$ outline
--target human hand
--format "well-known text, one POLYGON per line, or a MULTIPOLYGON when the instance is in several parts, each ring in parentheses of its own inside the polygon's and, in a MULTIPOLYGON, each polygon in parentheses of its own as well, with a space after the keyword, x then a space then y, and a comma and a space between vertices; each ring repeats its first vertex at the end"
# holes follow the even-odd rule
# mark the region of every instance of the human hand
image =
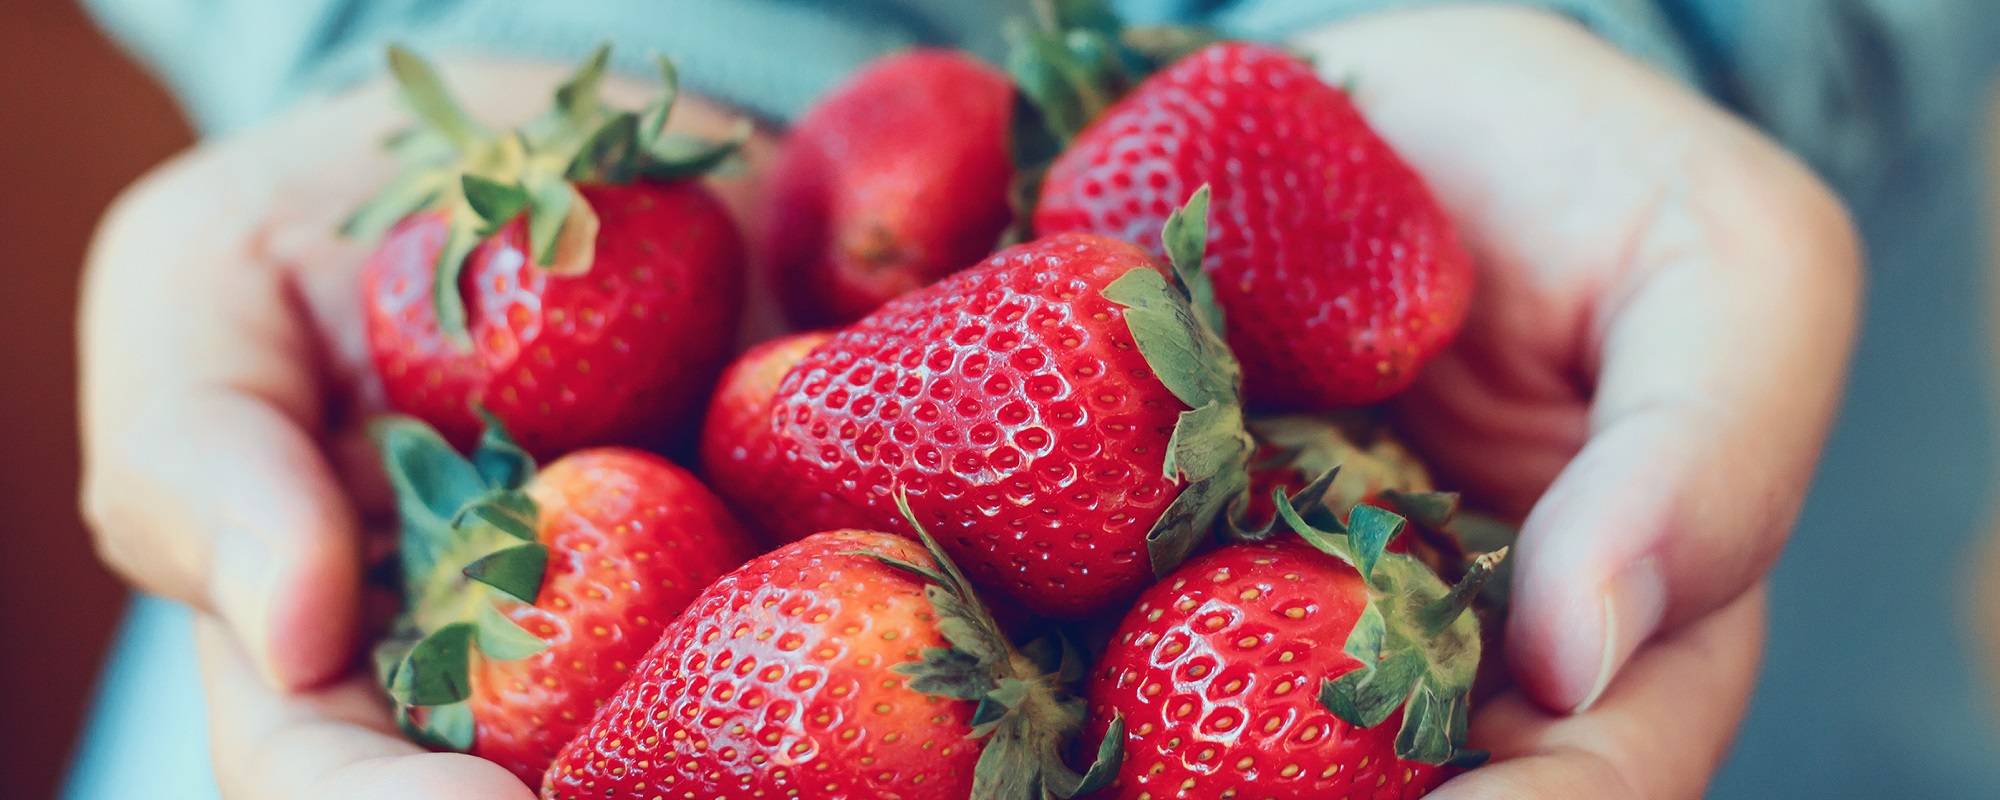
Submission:
POLYGON ((1860 274, 1856 242, 1838 202, 1794 160, 1743 123, 1555 15, 1520 8, 1462 7, 1373 14, 1301 38, 1328 81, 1351 80, 1373 126, 1428 178, 1478 262, 1480 282, 1464 332, 1393 407, 1396 423, 1449 486, 1506 515, 1527 515, 1518 548, 1506 651, 1519 692, 1481 713, 1477 736, 1504 761, 1451 785, 1440 797, 1697 797, 1741 715, 1761 638, 1758 585, 1791 527, 1836 403, 1854 328, 1860 274))
MULTIPOLYGON (((385 80, 336 98, 308 101, 254 129, 203 144, 140 181, 109 211, 91 251, 81 328, 86 469, 84 507, 105 560, 139 587, 177 599, 201 610, 217 777, 228 797, 386 797, 394 786, 413 797, 490 796, 494 785, 522 788, 503 769, 470 759, 395 756, 419 752, 392 732, 386 702, 371 692, 354 656, 370 625, 361 579, 365 565, 386 553, 393 508, 361 424, 382 406, 363 336, 358 272, 369 245, 337 238, 338 223, 389 178, 395 166, 379 147, 384 137, 410 122, 385 80), (423 788, 433 774, 464 777, 468 788, 442 795, 423 788)), ((569 67, 483 61, 442 64, 447 79, 471 113, 497 122, 516 123, 538 112, 569 67)), ((711 105, 686 100, 675 108, 673 128, 707 136, 727 133, 734 118, 711 105)), ((606 97, 636 106, 654 91, 643 81, 612 79, 606 97)), ((745 176, 715 186, 741 219, 751 183, 745 176)), ((745 149, 753 170, 770 148, 761 138, 745 149)))

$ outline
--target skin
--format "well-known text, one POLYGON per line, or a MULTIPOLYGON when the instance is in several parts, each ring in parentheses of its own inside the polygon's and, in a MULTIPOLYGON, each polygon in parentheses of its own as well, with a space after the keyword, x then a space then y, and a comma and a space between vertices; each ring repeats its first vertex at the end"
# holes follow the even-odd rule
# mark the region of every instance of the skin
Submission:
MULTIPOLYGON (((1763 641, 1763 576, 1788 533, 1832 410, 1853 330, 1860 275, 1854 237, 1838 203, 1790 156, 1717 108, 1553 15, 1521 9, 1460 7, 1369 15, 1301 37, 1325 77, 1358 79, 1360 103, 1380 132, 1431 180, 1479 263, 1481 288, 1464 335, 1395 406, 1401 432, 1437 467, 1440 485, 1463 487, 1490 507, 1525 516, 1506 653, 1519 683, 1477 713, 1473 744, 1495 750, 1496 763, 1448 783, 1435 798, 1698 798, 1743 713, 1763 641)), ((198 606, 218 775, 228 798, 530 798, 502 768, 462 756, 425 754, 389 734, 386 711, 348 668, 362 617, 357 579, 369 539, 360 532, 386 509, 353 424, 370 403, 352 281, 362 250, 326 233, 389 169, 369 145, 401 117, 381 86, 299 106, 262 128, 205 144, 140 182, 108 215, 91 258, 82 335, 87 468, 85 505, 107 560, 137 584, 198 606)), ((479 115, 504 122, 529 116, 564 68, 492 63, 447 65, 447 75, 479 115)), ((736 210, 751 207, 742 180, 719 186, 736 210)), ((689 129, 726 122, 692 109, 675 119, 689 129)), ((615 82, 614 96, 636 102, 635 84, 615 82)))

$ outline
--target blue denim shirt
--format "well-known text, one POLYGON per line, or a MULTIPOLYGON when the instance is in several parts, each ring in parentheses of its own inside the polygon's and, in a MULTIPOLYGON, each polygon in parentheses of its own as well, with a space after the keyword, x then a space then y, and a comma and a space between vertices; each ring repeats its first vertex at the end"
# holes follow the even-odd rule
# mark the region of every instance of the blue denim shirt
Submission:
MULTIPOLYGON (((1733 754, 1711 790, 1714 798, 2000 797, 2000 728, 1989 689, 1979 677, 1962 606, 1969 550, 1992 526, 1989 492, 1995 468, 1980 137, 1994 62, 2000 59, 2000 1, 1976 0, 1516 0, 1573 15, 1612 42, 1707 91, 1802 155, 1848 198, 1867 240, 1872 268, 1864 331, 1842 414, 1797 533, 1773 576, 1771 639, 1761 684, 1733 754)), ((615 31, 628 58, 653 50, 674 53, 690 86, 782 119, 875 53, 915 43, 956 44, 990 55, 998 49, 1000 22, 1020 12, 1020 2, 924 0, 483 0, 87 0, 100 20, 167 80, 204 131, 225 132, 274 113, 303 94, 349 84, 379 69, 381 45, 394 38, 435 50, 491 51, 568 58, 615 31)), ((69 790, 73 798, 213 797, 200 744, 200 708, 183 611, 142 600, 122 635, 69 790)), ((1442 0, 1127 0, 1131 16, 1208 21, 1242 35, 1270 37, 1355 14, 1442 0)))

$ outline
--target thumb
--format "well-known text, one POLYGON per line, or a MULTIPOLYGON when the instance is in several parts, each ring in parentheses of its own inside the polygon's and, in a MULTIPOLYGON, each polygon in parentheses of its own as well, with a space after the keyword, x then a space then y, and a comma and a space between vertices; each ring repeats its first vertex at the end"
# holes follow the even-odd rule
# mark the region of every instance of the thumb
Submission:
POLYGON ((1515 674, 1534 699, 1557 711, 1581 710, 1595 702, 1637 648, 1655 633, 1710 614, 1740 596, 1768 570, 1793 524, 1838 397, 1853 333, 1860 270, 1853 236, 1839 206, 1804 170, 1774 151, 1755 147, 1698 163, 1661 204, 1637 242, 1629 273, 1594 318, 1599 366, 1587 442, 1532 510, 1522 530, 1507 645, 1515 674))

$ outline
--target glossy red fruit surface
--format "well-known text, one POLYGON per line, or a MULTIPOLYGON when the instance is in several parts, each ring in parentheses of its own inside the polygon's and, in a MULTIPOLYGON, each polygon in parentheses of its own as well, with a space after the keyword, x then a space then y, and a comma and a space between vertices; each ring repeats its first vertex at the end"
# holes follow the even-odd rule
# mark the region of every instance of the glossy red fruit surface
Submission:
POLYGON ((370 351, 392 407, 430 422, 461 448, 476 438, 480 427, 472 403, 494 412, 530 451, 545 459, 583 446, 614 443, 656 445, 693 426, 733 340, 743 299, 743 244, 724 206, 697 181, 579 186, 601 221, 591 268, 581 275, 555 275, 530 262, 524 219, 511 221, 469 255, 459 283, 468 313, 469 351, 444 336, 431 299, 435 264, 447 230, 438 212, 418 212, 392 229, 364 266, 363 284, 370 351))
POLYGON ((1087 127, 1050 168, 1034 218, 1036 232, 1087 231, 1139 243, 1158 252, 1160 225, 1198 185, 1209 183, 1214 191, 1206 266, 1227 319, 1228 338, 1243 365, 1246 402, 1266 410, 1319 411, 1378 402, 1408 386, 1423 363, 1451 342, 1464 319, 1473 286, 1473 264, 1424 181, 1371 128, 1344 91, 1326 85, 1301 60, 1271 46, 1231 42, 1208 46, 1147 79, 1087 127))
POLYGON ((1006 75, 961 52, 919 48, 884 58, 866 67, 805 114, 790 131, 768 178, 768 212, 765 243, 773 261, 779 294, 794 325, 816 327, 852 322, 893 298, 975 263, 990 253, 1012 214, 1006 193, 1014 170, 1005 146, 1012 90, 1006 75))
POLYGON ((473 753, 502 764, 534 786, 559 751, 622 685, 668 624, 709 584, 755 555, 754 544, 714 497, 687 472, 656 456, 619 447, 577 452, 546 467, 525 489, 540 507, 540 539, 551 551, 544 582, 534 605, 516 603, 504 613, 519 626, 549 644, 541 653, 513 661, 479 659, 472 670, 473 753))
POLYGON ((1100 293, 1128 270, 1163 268, 1135 246, 1102 237, 1071 234, 1009 248, 977 266, 886 305, 810 352, 785 378, 769 411, 768 435, 745 459, 743 475, 759 476, 753 483, 718 481, 717 490, 740 507, 761 506, 785 511, 773 533, 787 539, 845 526, 908 533, 891 500, 894 489, 908 490, 912 508, 961 568, 1002 606, 1015 605, 1042 615, 1083 616, 1128 600, 1153 578, 1145 536, 1183 487, 1162 474, 1163 457, 1183 404, 1156 377, 1124 321, 1125 309, 1100 293))
POLYGON ((755 560, 711 586, 666 632, 623 690, 559 758, 542 788, 549 800, 595 800, 608 797, 878 798, 961 800, 968 796, 984 740, 969 738, 974 703, 922 694, 891 667, 916 661, 926 648, 945 647, 923 580, 865 554, 871 552, 930 564, 921 544, 889 534, 842 531, 813 535, 755 560))
POLYGON ((1141 596, 1093 672, 1089 696, 1096 742, 1113 716, 1123 716, 1126 731, 1125 754, 1118 780, 1100 796, 1122 799, 1231 800, 1235 798, 1398 800, 1422 796, 1449 776, 1446 768, 1398 759, 1395 746, 1400 710, 1386 724, 1359 730, 1320 705, 1320 684, 1361 667, 1343 648, 1369 598, 1356 570, 1289 535, 1269 542, 1232 545, 1192 560, 1141 596))
MULTIPOLYGON (((712 484, 734 487, 755 486, 761 477, 752 455, 761 449, 770 429, 770 408, 779 386, 792 368, 812 350, 833 336, 825 331, 794 334, 764 342, 745 352, 722 373, 702 431, 700 458, 704 474, 712 484)), ((793 510, 752 503, 736 510, 763 532, 782 527, 782 518, 793 510)))

